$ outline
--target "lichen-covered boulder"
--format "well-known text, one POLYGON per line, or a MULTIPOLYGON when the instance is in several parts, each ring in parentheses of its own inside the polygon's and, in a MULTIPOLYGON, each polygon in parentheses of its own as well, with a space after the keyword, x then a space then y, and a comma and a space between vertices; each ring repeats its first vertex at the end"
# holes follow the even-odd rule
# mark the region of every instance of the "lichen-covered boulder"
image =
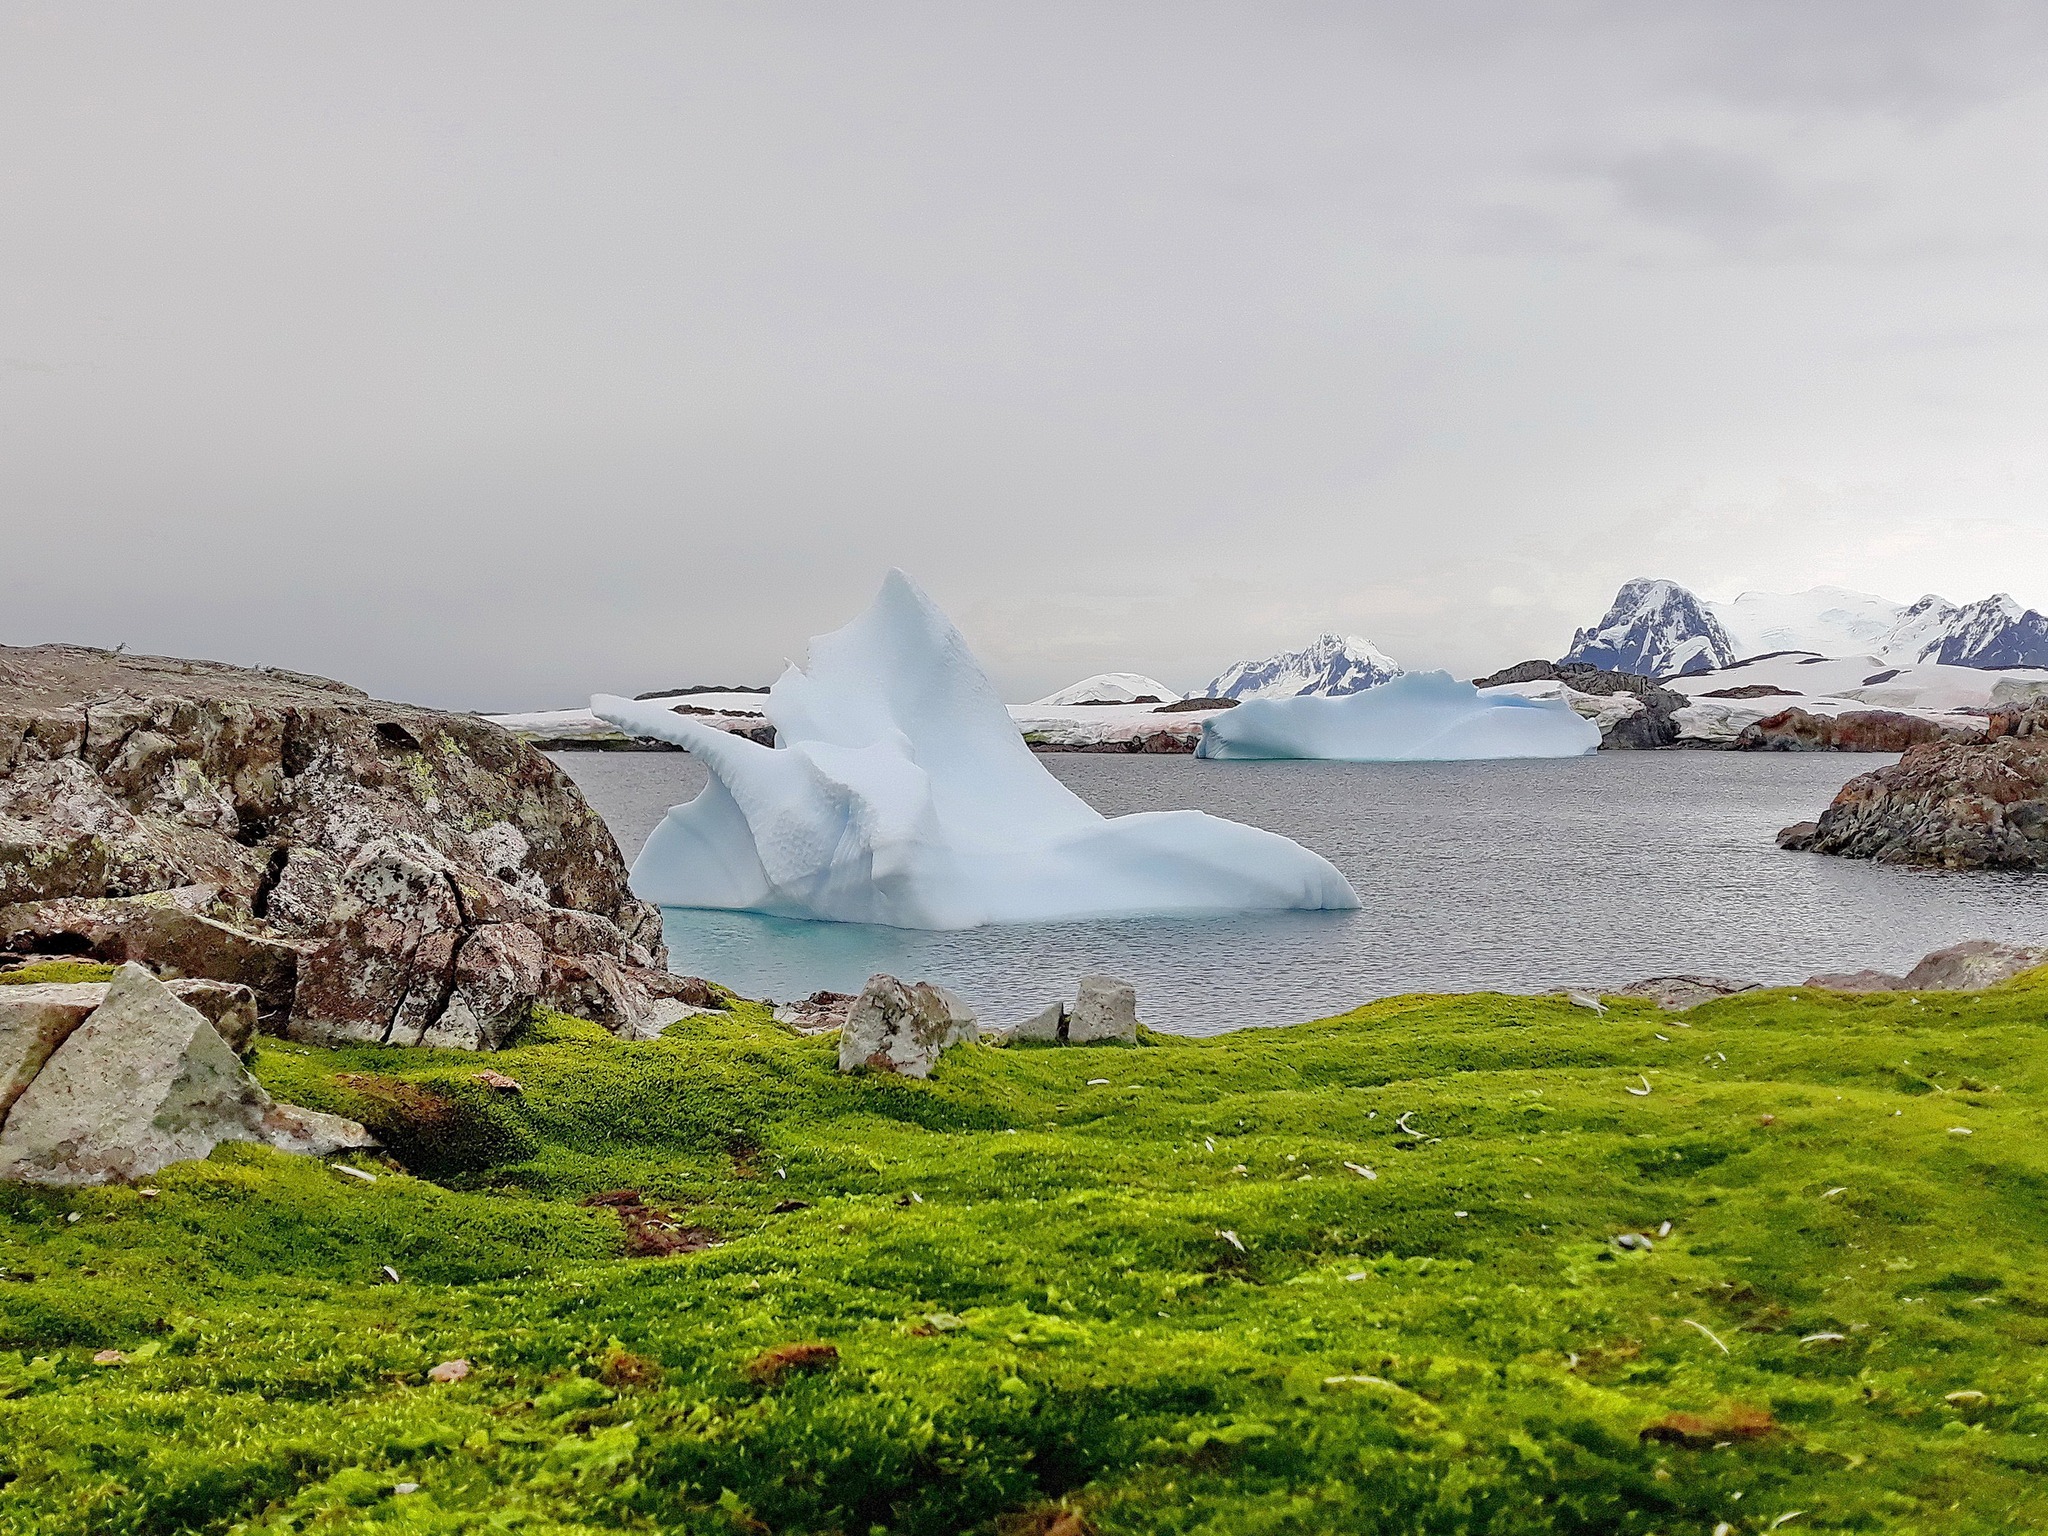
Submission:
POLYGON ((320 1155, 373 1144, 366 1130, 353 1122, 274 1102, 207 1018, 138 965, 126 964, 106 987, 105 999, 66 1034, 15 1098, 0 1123, 0 1180, 72 1186, 143 1178, 174 1162, 206 1157, 222 1140, 255 1141, 320 1155))
POLYGON ((662 1019, 668 984, 659 912, 629 894, 626 867, 609 832, 563 773, 512 734, 476 717, 381 702, 333 681, 270 670, 48 646, 0 649, 0 950, 81 954, 244 983, 256 991, 267 1026, 305 1040, 497 1045, 538 1003, 578 1013, 632 1035, 662 1019))
POLYGON ((892 977, 879 974, 871 978, 855 1002, 840 1035, 838 1065, 841 1072, 878 1071, 919 1078, 927 1077, 946 1048, 978 1039, 978 1025, 972 1010, 950 990, 923 982, 908 985, 892 977))

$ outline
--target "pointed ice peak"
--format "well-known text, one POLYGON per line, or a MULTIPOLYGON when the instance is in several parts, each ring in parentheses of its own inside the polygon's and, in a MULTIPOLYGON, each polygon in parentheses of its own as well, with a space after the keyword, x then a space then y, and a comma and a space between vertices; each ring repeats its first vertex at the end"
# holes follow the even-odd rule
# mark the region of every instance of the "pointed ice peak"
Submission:
POLYGON ((695 801, 672 809, 634 863, 633 890, 657 904, 759 911, 780 916, 938 929, 1162 912, 1356 908, 1358 901, 1334 866, 1284 837, 1187 810, 1105 818, 1062 785, 1030 751, 959 631, 906 575, 892 571, 869 609, 840 629, 812 640, 806 668, 789 667, 764 703, 779 743, 772 749, 649 702, 598 695, 592 711, 623 730, 684 746, 703 761, 711 780, 695 801))
POLYGON ((1336 696, 1361 692, 1402 674, 1400 665, 1363 637, 1327 632, 1303 649, 1234 665, 1216 678, 1202 691, 1204 696, 1243 699, 1313 695, 1336 696))

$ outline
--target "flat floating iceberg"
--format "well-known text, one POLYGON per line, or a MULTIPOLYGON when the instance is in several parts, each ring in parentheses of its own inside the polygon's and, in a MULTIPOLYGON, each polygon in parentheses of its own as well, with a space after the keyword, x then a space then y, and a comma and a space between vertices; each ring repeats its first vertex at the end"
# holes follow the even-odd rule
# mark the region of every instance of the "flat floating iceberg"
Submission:
POLYGON ((1562 698, 1538 700, 1494 692, 1485 693, 1442 672, 1408 674, 1353 695, 1255 699, 1204 721, 1196 756, 1222 760, 1311 759, 1363 762, 1572 757, 1596 752, 1601 742, 1598 726, 1576 714, 1562 698))
POLYGON ((660 905, 756 911, 780 916, 926 929, 1183 912, 1357 908, 1360 902, 1333 864, 1285 837, 1192 811, 1147 812, 1107 819, 1058 782, 1032 754, 963 637, 907 575, 892 570, 869 611, 838 631, 812 639, 807 670, 790 667, 769 691, 764 708, 779 737, 773 749, 674 714, 662 704, 597 695, 591 710, 621 730, 685 747, 708 766, 712 780, 695 800, 670 810, 639 856, 630 881, 635 894, 660 905))

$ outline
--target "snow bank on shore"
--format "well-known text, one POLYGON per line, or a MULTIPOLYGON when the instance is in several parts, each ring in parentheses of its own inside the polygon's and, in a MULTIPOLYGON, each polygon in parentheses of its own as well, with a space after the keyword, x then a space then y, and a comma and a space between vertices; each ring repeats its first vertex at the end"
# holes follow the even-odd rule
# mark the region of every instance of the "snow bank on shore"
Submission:
POLYGON ((1956 731, 1983 730, 1983 710, 2048 698, 2048 668, 1987 669, 1930 663, 1899 667, 1872 656, 1824 657, 1812 653, 1790 652, 1746 661, 1716 671, 1667 680, 1663 685, 1693 701, 1673 716, 1682 740, 1709 745, 1731 744, 1746 726, 1794 706, 1812 715, 1831 717, 1858 711, 1883 710, 1910 715, 1956 731), (1751 687, 1776 690, 1746 698, 1725 696, 1751 687))

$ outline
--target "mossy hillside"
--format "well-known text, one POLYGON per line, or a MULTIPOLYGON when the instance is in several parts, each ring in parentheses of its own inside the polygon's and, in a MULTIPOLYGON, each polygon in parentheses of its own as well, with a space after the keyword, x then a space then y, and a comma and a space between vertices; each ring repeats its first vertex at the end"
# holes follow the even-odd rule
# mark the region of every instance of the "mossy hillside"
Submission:
POLYGON ((1757 993, 1675 1016, 1620 1001, 1602 1018, 1550 998, 1401 998, 1321 1023, 1125 1049, 959 1049, 929 1083, 837 1076, 830 1043, 793 1037, 753 1007, 635 1046, 553 1016, 499 1056, 264 1045, 257 1070, 281 1098, 386 1120, 439 1183, 364 1161, 374 1185, 264 1150, 232 1147, 135 1189, 0 1194, 0 1530, 1043 1531, 1062 1502, 1106 1532, 1761 1531, 1790 1510, 1803 1530, 2000 1531, 2048 1526, 2045 1229, 2048 985, 2034 976, 1984 994, 1919 998, 1757 993), (617 1216, 578 1201, 621 1186, 732 1241, 688 1258, 627 1259, 617 1216), (838 1367, 757 1384, 744 1368, 761 1350, 809 1340, 837 1346, 838 1367), (466 1381, 432 1384, 427 1369, 455 1356, 474 1362, 466 1381), (1648 1254, 1609 1241, 1673 1223, 1648 1254), (515 1096, 476 1081, 485 1064, 524 1085, 515 1096))

